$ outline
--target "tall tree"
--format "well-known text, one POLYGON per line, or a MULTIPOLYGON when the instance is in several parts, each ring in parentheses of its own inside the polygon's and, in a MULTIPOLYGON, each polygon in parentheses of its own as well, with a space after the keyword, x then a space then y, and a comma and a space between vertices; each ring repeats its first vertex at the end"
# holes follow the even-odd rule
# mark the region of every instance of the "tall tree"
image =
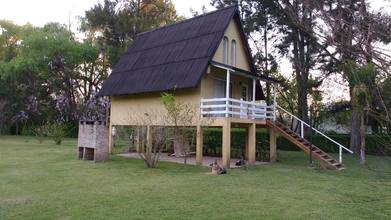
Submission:
MULTIPOLYGON (((369 12, 370 2, 363 0, 331 0, 325 1, 321 0, 311 1, 301 1, 305 4, 312 8, 311 13, 319 22, 314 22, 311 27, 305 24, 302 20, 302 16, 296 13, 291 7, 285 7, 293 1, 287 0, 274 1, 279 4, 288 21, 295 27, 305 34, 321 51, 320 57, 325 61, 322 66, 322 70, 326 72, 326 76, 331 73, 341 73, 349 84, 351 99, 353 99, 353 84, 349 79, 348 74, 341 69, 342 64, 349 60, 354 60, 362 64, 368 64, 373 63, 376 69, 378 74, 389 75, 391 61, 391 55, 388 50, 378 46, 384 43, 389 43, 391 34, 390 30, 391 22, 391 17, 381 11, 375 12, 369 12)), ((359 133, 361 121, 357 110, 353 108, 351 122, 351 136, 350 147, 358 153, 360 148, 361 142, 359 133)))
MULTIPOLYGON (((375 73, 385 73, 389 72, 391 54, 376 46, 376 44, 390 42, 391 33, 389 29, 391 22, 391 18, 385 14, 380 12, 369 12, 368 8, 370 7, 369 2, 364 0, 347 0, 345 1, 329 1, 327 7, 318 7, 319 11, 319 15, 325 23, 327 28, 311 35, 317 35, 324 51, 330 58, 330 67, 342 73, 342 75, 348 83, 352 109, 351 120, 351 125, 350 148, 360 155, 360 147, 364 141, 361 137, 360 132, 360 128, 362 124, 360 109, 353 104, 355 97, 354 92, 356 84, 350 73, 340 69, 343 64, 350 60, 354 60, 363 65, 369 65, 373 64, 377 70, 375 73)), ((376 77, 373 77, 370 83, 374 85, 376 77)))
POLYGON ((374 67, 372 63, 362 66, 358 65, 355 61, 347 61, 343 66, 344 71, 347 76, 352 87, 353 87, 351 96, 352 109, 357 112, 360 122, 359 129, 360 145, 357 147, 359 152, 361 165, 366 163, 365 150, 365 131, 366 133, 365 119, 370 108, 370 99, 371 97, 370 92, 374 87, 374 77, 375 79, 374 71, 374 67))
POLYGON ((10 46, 14 47, 15 54, 7 59, 6 57, 0 60, 0 99, 13 104, 4 112, 7 118, 5 120, 17 126, 21 123, 42 123, 46 120, 60 120, 68 122, 75 122, 79 117, 80 109, 83 104, 88 100, 101 84, 104 79, 100 66, 101 61, 98 48, 91 44, 91 42, 79 42, 75 40, 72 33, 68 31, 65 26, 55 23, 50 23, 41 28, 33 28, 27 32, 15 33, 11 38, 18 38, 18 43, 10 46))
POLYGON ((132 42, 136 34, 161 26, 172 23, 180 19, 177 15, 174 5, 170 0, 106 0, 102 3, 104 4, 98 3, 85 12, 85 17, 81 18, 82 22, 81 30, 88 34, 89 38, 95 41, 100 45, 102 54, 108 62, 105 66, 107 68, 111 67, 118 61, 120 57, 132 42))

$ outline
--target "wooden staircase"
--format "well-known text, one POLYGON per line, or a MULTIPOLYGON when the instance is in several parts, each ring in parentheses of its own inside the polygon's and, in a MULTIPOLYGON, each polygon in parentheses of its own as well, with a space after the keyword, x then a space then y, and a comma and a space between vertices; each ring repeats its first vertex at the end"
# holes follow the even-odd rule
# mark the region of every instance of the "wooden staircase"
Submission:
POLYGON ((307 140, 301 137, 296 133, 281 123, 276 121, 275 122, 267 120, 267 125, 271 128, 278 132, 285 138, 308 154, 312 153, 312 157, 314 160, 318 160, 323 168, 335 170, 340 170, 344 169, 344 166, 331 156, 317 147, 312 144, 307 140))

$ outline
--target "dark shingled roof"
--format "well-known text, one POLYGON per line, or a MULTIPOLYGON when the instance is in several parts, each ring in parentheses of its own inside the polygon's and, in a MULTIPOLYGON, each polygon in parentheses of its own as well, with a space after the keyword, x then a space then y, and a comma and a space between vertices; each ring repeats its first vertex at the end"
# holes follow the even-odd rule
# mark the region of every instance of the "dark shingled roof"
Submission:
MULTIPOLYGON (((231 19, 235 16, 239 19, 239 12, 237 6, 231 6, 219 10, 146 32, 137 35, 132 45, 116 65, 108 79, 104 82, 103 86, 97 95, 102 96, 122 95, 172 90, 177 89, 193 88, 198 85, 222 39, 231 19)), ((241 30, 245 41, 248 42, 241 30)), ((248 54, 251 60, 250 50, 248 54)))

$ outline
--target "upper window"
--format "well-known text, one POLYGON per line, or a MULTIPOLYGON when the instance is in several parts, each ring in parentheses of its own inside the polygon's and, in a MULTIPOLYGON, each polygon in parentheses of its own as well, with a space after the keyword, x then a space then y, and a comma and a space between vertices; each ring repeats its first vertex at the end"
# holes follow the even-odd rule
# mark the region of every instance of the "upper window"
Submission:
POLYGON ((227 37, 224 37, 223 42, 223 62, 224 64, 228 64, 228 46, 229 42, 227 37))
POLYGON ((231 64, 232 66, 236 66, 236 41, 234 40, 232 40, 231 45, 231 64))

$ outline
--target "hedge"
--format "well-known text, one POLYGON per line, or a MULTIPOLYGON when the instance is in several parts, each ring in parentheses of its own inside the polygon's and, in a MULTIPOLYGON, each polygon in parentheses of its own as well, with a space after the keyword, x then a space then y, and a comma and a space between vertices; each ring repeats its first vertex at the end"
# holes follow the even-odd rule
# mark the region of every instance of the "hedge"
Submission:
MULTIPOLYGON (((370 155, 384 155, 391 156, 391 134, 370 134, 366 136, 366 153, 370 155)), ((204 130, 204 155, 215 156, 221 156, 222 129, 210 128, 204 130)), ((245 138, 245 129, 237 129, 232 129, 231 144, 231 157, 239 158, 244 154, 245 138)), ((327 152, 332 153, 338 153, 338 146, 320 135, 310 135, 308 138, 314 145, 327 152)), ((258 157, 261 155, 265 156, 268 151, 269 147, 268 133, 267 133, 266 129, 257 129, 256 141, 257 145, 256 151, 258 157)), ((277 137, 277 145, 279 150, 294 151, 299 151, 300 149, 292 144, 281 136, 277 137)), ((347 147, 349 146, 350 136, 349 134, 328 134, 329 137, 347 147)), ((67 137, 77 138, 78 124, 69 124, 67 131, 67 137)), ((25 126, 21 132, 24 135, 34 135, 32 130, 35 126, 25 126)), ((13 130, 9 128, 4 130, 13 130)), ((3 134, 7 134, 3 130, 3 134)))
MULTIPOLYGON (((370 155, 391 155, 391 135, 383 134, 371 134, 366 136, 366 153, 370 155)), ((206 129, 204 132, 204 154, 212 156, 221 156, 222 131, 218 129, 206 129)), ((239 157, 244 154, 245 144, 245 131, 240 129, 233 129, 231 139, 231 153, 232 157, 239 157)), ((339 149, 337 145, 328 140, 324 137, 320 135, 312 135, 307 138, 311 142, 316 146, 325 151, 331 153, 338 153, 339 149)), ((257 131, 256 135, 257 151, 257 155, 261 152, 267 152, 269 147, 269 140, 268 135, 265 129, 257 131)), ((300 149, 281 136, 278 136, 277 141, 278 150, 295 151, 299 151, 300 149)), ((347 147, 349 146, 350 136, 349 134, 332 134, 334 135, 327 135, 332 139, 347 147)))

